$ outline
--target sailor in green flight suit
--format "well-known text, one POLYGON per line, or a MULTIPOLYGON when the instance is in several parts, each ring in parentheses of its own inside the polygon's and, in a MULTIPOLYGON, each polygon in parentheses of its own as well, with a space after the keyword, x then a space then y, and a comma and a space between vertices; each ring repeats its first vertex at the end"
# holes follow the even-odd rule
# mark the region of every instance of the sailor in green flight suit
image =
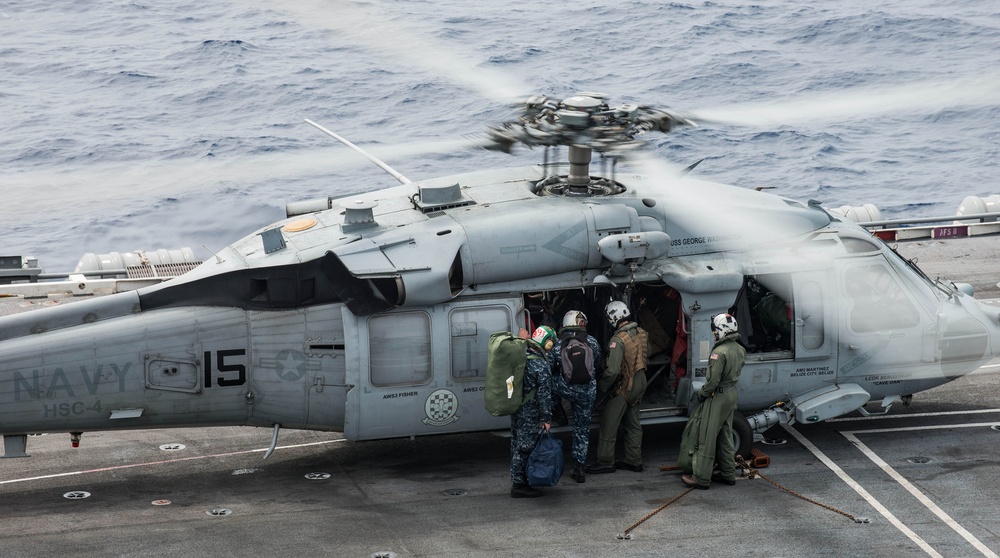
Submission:
POLYGON ((641 473, 643 469, 641 454, 642 428, 639 419, 639 405, 647 385, 645 373, 647 365, 648 347, 648 334, 637 324, 629 320, 630 312, 626 304, 620 301, 611 301, 604 310, 611 325, 616 328, 608 346, 606 369, 598 386, 598 392, 613 392, 605 407, 601 419, 597 449, 597 461, 587 465, 584 470, 590 474, 614 473, 618 468, 641 473), (614 461, 616 440, 619 424, 623 427, 625 457, 623 461, 614 461))
POLYGON ((733 415, 737 405, 737 394, 736 387, 745 359, 746 350, 737 342, 739 336, 737 323, 734 317, 728 314, 718 314, 712 318, 712 328, 716 343, 710 356, 706 382, 697 395, 700 401, 700 409, 693 415, 699 415, 699 424, 691 424, 697 431, 697 445, 691 461, 692 474, 686 474, 681 477, 686 486, 708 490, 711 480, 731 486, 735 484, 735 450, 732 431, 733 415), (716 463, 720 470, 713 476, 712 471, 716 463))

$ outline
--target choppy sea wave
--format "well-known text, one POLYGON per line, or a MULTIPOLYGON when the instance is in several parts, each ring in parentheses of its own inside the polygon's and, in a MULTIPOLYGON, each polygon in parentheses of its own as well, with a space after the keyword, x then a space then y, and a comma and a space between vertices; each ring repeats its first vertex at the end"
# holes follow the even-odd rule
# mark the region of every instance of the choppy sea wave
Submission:
MULTIPOLYGON (((785 0, 742 2, 510 2, 495 6, 447 0, 348 3, 302 0, 277 9, 264 2, 167 0, 79 3, 64 0, 0 1, 0 97, 6 113, 0 123, 0 255, 34 255, 48 270, 70 270, 83 253, 191 247, 215 250, 282 216, 285 202, 388 186, 395 182, 374 167, 345 163, 344 149, 302 122, 308 117, 369 148, 402 143, 418 144, 461 138, 510 116, 510 96, 540 93, 560 97, 584 90, 605 92, 612 103, 633 102, 684 110, 796 98, 863 87, 892 88, 902 83, 955 82, 975 78, 995 87, 997 102, 956 104, 949 94, 929 93, 931 108, 747 126, 707 126, 649 139, 659 155, 682 166, 703 158, 698 177, 748 187, 767 185, 788 198, 821 200, 827 206, 875 202, 887 217, 952 214, 965 195, 988 195, 1000 191, 1000 80, 994 72, 1000 57, 1000 17, 988 4, 972 0, 802 3, 785 0)), ((412 179, 537 161, 533 152, 510 155, 463 150, 385 159, 412 179)))

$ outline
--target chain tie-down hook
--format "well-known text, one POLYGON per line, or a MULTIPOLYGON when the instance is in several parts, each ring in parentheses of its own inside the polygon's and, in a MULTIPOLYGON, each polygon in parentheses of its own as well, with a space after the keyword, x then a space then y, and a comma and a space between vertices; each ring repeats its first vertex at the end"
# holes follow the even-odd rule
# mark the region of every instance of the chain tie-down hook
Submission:
POLYGON ((773 481, 762 474, 748 463, 745 460, 741 455, 736 456, 737 465, 744 469, 746 475, 750 480, 759 477, 783 491, 801 499, 819 506, 844 516, 850 519, 856 523, 870 523, 869 519, 865 517, 859 517, 809 498, 796 492, 773 481))
POLYGON ((630 526, 621 533, 617 535, 617 540, 632 540, 631 531, 633 530, 641 524, 681 498, 691 492, 694 488, 689 488, 673 498, 648 514, 630 526))

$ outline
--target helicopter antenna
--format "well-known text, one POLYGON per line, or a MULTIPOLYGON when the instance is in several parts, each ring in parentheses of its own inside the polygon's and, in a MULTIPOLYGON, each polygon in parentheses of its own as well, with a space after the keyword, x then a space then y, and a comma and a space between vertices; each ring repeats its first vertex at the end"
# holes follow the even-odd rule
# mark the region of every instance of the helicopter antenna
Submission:
POLYGON ((346 139, 326 128, 314 122, 309 119, 305 119, 305 122, 328 135, 364 156, 393 177, 402 184, 411 184, 410 180, 384 162, 372 155, 346 139))
POLYGON ((218 253, 214 252, 210 249, 204 244, 202 244, 203 248, 204 248, 216 258, 217 263, 222 263, 226 260, 224 260, 218 255, 218 253))
POLYGON ((695 168, 702 162, 705 160, 703 158, 689 165, 680 171, 679 176, 684 176, 691 172, 695 168))

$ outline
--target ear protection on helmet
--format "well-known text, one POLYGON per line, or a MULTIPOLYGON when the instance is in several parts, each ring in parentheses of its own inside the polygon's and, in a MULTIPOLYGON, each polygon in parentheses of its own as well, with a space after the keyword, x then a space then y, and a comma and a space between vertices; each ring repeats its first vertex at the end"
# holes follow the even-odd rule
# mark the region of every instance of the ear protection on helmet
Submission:
POLYGON ((562 327, 582 327, 586 328, 587 321, 587 317, 583 312, 575 310, 569 310, 564 316, 562 323, 562 327))
POLYGON ((537 328, 532 335, 532 340, 534 341, 546 351, 550 350, 555 343, 557 338, 556 333, 551 327, 542 325, 537 328))
POLYGON ((738 331, 738 325, 736 319, 730 314, 723 313, 713 317, 711 323, 711 327, 717 341, 718 340, 725 336, 738 331))
POLYGON ((605 311, 607 317, 610 323, 613 325, 617 324, 621 320, 630 317, 630 312, 626 304, 620 301, 612 301, 606 306, 605 311))

